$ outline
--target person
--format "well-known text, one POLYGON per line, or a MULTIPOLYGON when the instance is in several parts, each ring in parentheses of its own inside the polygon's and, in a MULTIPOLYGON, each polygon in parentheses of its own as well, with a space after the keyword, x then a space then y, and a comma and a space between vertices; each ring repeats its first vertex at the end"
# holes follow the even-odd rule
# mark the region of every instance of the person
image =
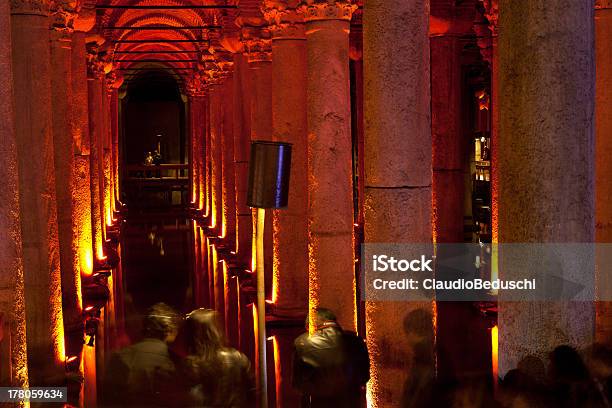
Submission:
POLYGON ((175 340, 177 332, 177 313, 169 306, 163 303, 157 303, 148 309, 143 321, 143 337, 141 341, 112 354, 105 375, 103 386, 103 406, 108 407, 164 407, 175 406, 173 401, 175 394, 171 388, 176 378, 176 367, 169 354, 168 344, 175 340))
POLYGON ((246 356, 238 351, 225 345, 225 339, 219 327, 217 313, 212 310, 200 308, 189 313, 180 329, 176 340, 171 349, 172 354, 177 364, 179 376, 182 380, 184 389, 182 393, 183 399, 179 404, 184 407, 227 407, 238 408, 255 406, 256 402, 254 379, 251 370, 250 362, 246 356))
POLYGON ((330 407, 338 408, 347 407, 359 407, 361 403, 361 389, 369 379, 369 355, 364 341, 354 332, 344 331, 338 323, 335 315, 330 309, 318 308, 315 312, 315 330, 312 334, 306 333, 298 337, 294 343, 293 370, 293 385, 301 394, 301 406, 317 408, 330 407))
POLYGON ((584 408, 604 407, 605 403, 603 398, 591 376, 586 365, 578 352, 574 347, 567 345, 562 345, 555 348, 549 355, 549 366, 548 373, 550 384, 550 391, 555 400, 553 406, 558 407, 586 407, 584 408))
POLYGON ((148 151, 145 156, 144 164, 148 166, 153 165, 154 159, 152 152, 148 151))

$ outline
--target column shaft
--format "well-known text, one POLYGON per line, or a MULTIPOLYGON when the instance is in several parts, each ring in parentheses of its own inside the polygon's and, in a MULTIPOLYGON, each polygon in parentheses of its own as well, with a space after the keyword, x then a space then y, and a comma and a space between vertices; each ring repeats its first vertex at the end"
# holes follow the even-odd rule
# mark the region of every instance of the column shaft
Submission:
MULTIPOLYGON (((428 0, 407 1, 399 0, 366 0, 364 12, 364 67, 365 171, 365 242, 410 243, 428 243, 432 241, 431 207, 432 199, 432 140, 430 124, 430 74, 428 0)), ((406 302, 371 302, 366 302, 366 326, 368 347, 371 354, 372 378, 368 386, 368 397, 373 407, 397 406, 400 401, 411 407, 412 395, 402 395, 403 390, 414 388, 410 384, 416 381, 434 381, 433 346, 433 320, 430 303, 406 302), (410 376, 410 372, 419 374, 410 376)))
POLYGON ((48 16, 43 10, 47 7, 44 1, 40 9, 34 3, 18 3, 13 6, 11 22, 12 30, 13 75, 15 95, 15 123, 19 169, 19 185, 25 283, 27 328, 29 376, 32 384, 43 384, 45 375, 56 375, 64 371, 63 363, 65 356, 63 333, 61 282, 57 221, 57 207, 55 187, 54 161, 51 110, 52 106, 48 16))
POLYGON ((289 205, 285 209, 274 211, 273 223, 274 235, 274 261, 272 297, 274 304, 274 314, 279 315, 299 316, 306 313, 308 306, 308 151, 306 104, 307 59, 306 40, 303 22, 289 26, 297 28, 297 35, 290 36, 285 33, 282 26, 273 31, 272 50, 272 119, 274 140, 292 143, 291 180, 289 194, 289 205))
POLYGON ((251 253, 251 240, 252 230, 251 211, 246 204, 248 176, 248 160, 250 133, 250 123, 249 74, 248 64, 246 56, 242 54, 234 54, 234 113, 233 127, 234 145, 236 214, 236 250, 238 258, 242 263, 250 265, 251 253))
MULTIPOLYGON (((518 3, 508 0, 501 0, 499 4, 499 125, 497 161, 499 166, 499 243, 517 243, 594 242, 594 102, 593 2, 568 2, 557 0, 547 2, 545 6, 535 3, 518 3)), ((499 301, 499 334, 500 376, 515 367, 526 354, 533 354, 545 359, 552 348, 560 344, 572 344, 580 348, 593 342, 594 312, 592 302, 549 302, 543 303, 531 302, 509 303, 499 301)), ((566 277, 571 280, 571 260, 561 257, 555 260, 566 277)), ((501 249, 500 274, 503 279, 512 279, 513 275, 504 264, 504 255, 501 249)), ((580 270, 578 279, 591 280, 595 271, 580 270)))
POLYGON ((337 2, 333 5, 323 4, 313 4, 306 8, 307 68, 308 177, 309 217, 309 296, 311 327, 314 307, 320 306, 334 309, 340 323, 345 329, 352 330, 356 328, 356 306, 353 243, 352 145, 350 123, 349 25, 352 6, 347 2, 337 2))
POLYGON ((103 96, 103 89, 102 80, 96 77, 92 77, 87 80, 88 90, 89 136, 90 166, 91 216, 94 254, 97 260, 104 259, 103 236, 103 217, 101 195, 101 189, 99 167, 102 160, 102 152, 100 148, 100 139, 102 136, 101 100, 103 96))
MULTIPOLYGON (((2 361, 2 372, 8 374, 8 378, 0 378, 12 386, 21 387, 28 386, 27 352, 26 339, 26 311, 24 287, 24 272, 20 218, 17 144, 14 119, 14 103, 13 84, 11 80, 7 80, 4 86, 0 88, 0 115, 3 119, 0 123, 0 156, 2 160, 0 167, 0 194, 3 198, 0 204, 0 297, 0 314, 2 327, 4 331, 2 343, 9 345, 10 349, 2 349, 3 353, 8 352, 10 358, 2 361)), ((12 78, 11 27, 10 7, 8 1, 0 4, 0 77, 7 79, 12 78)))
POLYGON ((75 155, 73 168, 75 187, 73 191, 74 197, 74 217, 77 224, 78 242, 78 253, 80 268, 83 275, 90 275, 93 270, 93 264, 94 254, 93 249, 90 180, 90 159, 89 155, 90 149, 87 69, 86 60, 85 33, 76 31, 73 35, 71 76, 72 98, 73 142, 75 155))
POLYGON ((234 91, 233 76, 227 78, 222 86, 223 98, 222 129, 222 196, 223 203, 222 214, 222 221, 223 229, 221 235, 225 237, 233 246, 235 241, 236 223, 235 173, 234 166, 234 129, 233 124, 234 116, 233 112, 234 108, 234 91))
MULTIPOLYGON (((72 46, 71 34, 51 30, 51 75, 52 123, 54 150, 55 178, 55 187, 57 199, 57 215, 60 249, 61 283, 63 304, 64 320, 67 329, 78 327, 82 322, 82 307, 80 269, 78 254, 79 224, 74 212, 75 200, 77 198, 74 174, 74 151, 71 108, 72 96, 72 80, 71 76, 72 60, 71 50, 72 46)), ((67 344, 79 349, 82 344, 67 344)))
MULTIPOLYGON (((612 195, 612 186, 610 182, 612 175, 612 132, 612 114, 610 110, 612 103, 612 51, 609 45, 609 40, 612 36, 612 3, 603 1, 600 8, 595 10, 595 48, 596 68, 595 121, 596 137, 596 195, 596 241, 602 243, 612 243, 612 203, 610 199, 612 195)), ((612 339, 612 303, 607 298, 597 304, 597 314, 596 341, 607 345, 612 339)), ((597 279, 600 286, 611 287, 609 283, 610 275, 606 273, 598 273, 597 279)), ((608 269, 601 268, 602 272, 608 269)))

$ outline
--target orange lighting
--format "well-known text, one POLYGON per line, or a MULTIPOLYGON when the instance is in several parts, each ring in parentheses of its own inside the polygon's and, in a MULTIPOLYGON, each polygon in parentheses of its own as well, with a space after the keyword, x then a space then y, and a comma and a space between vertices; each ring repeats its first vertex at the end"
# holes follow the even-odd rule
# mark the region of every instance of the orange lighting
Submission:
MULTIPOLYGON (((257 308, 254 302, 250 306, 252 307, 252 311, 253 325, 255 344, 254 348, 255 352, 255 359, 254 357, 255 364, 255 368, 254 372, 257 373, 259 372, 259 349, 257 340, 259 336, 258 325, 258 321, 257 308)), ((260 377, 261 376, 257 375, 257 389, 260 389, 259 382, 260 384, 260 377)))
POLYGON ((497 325, 491 328, 491 334, 492 358, 492 370, 494 390, 497 391, 498 384, 499 366, 499 342, 498 335, 499 337, 498 329, 497 325))
POLYGON ((82 275, 86 276, 90 276, 93 271, 93 254, 91 248, 91 242, 81 242, 81 254, 80 258, 81 262, 81 271, 82 275))
POLYGON ((274 336, 270 336, 273 344, 273 352, 274 366, 275 378, 276 400, 276 407, 281 408, 282 394, 282 377, 280 355, 279 346, 277 338, 274 336))

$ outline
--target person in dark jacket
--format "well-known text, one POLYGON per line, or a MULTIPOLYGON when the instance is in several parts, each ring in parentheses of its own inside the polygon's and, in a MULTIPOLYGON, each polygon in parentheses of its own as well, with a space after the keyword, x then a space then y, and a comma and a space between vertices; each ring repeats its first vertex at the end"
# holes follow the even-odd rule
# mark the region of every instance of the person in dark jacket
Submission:
POLYGON ((196 309, 187 315, 184 323, 179 330, 178 336, 172 348, 172 353, 177 363, 179 376, 182 380, 184 389, 181 406, 186 407, 250 408, 256 406, 255 386, 250 363, 247 357, 238 351, 225 345, 225 339, 219 326, 217 312, 207 309, 196 309))
POLYGON ((163 303, 157 303, 148 310, 144 319, 143 330, 143 340, 112 354, 106 370, 103 386, 103 407, 166 407, 175 406, 175 400, 176 396, 172 386, 176 380, 176 368, 168 353, 168 343, 172 342, 176 336, 177 330, 177 314, 172 308, 163 303))
POLYGON ((347 407, 359 407, 361 403, 361 389, 369 379, 369 355, 364 341, 356 333, 343 330, 337 322, 334 313, 328 309, 320 308, 316 310, 315 330, 312 334, 306 333, 297 338, 294 343, 293 374, 293 386, 302 394, 301 403, 302 407, 322 408, 327 407, 342 408, 347 407))

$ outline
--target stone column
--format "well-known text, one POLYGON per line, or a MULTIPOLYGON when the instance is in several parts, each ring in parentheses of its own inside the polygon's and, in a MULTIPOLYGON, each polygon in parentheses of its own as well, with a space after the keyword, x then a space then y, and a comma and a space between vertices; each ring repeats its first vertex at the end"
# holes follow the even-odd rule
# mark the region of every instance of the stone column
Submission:
MULTIPOLYGON (((593 242, 595 237, 594 218, 594 94, 595 75, 593 37, 594 29, 593 2, 568 2, 557 0, 547 2, 546 7, 531 2, 519 4, 510 0, 500 0, 499 5, 499 133, 498 137, 499 191, 499 243, 562 243, 593 242)), ((507 303, 499 301, 499 348, 501 377, 528 353, 546 359, 548 352, 559 344, 571 344, 579 348, 592 344, 594 332, 594 308, 592 302, 531 302, 507 303)), ((556 260, 567 278, 572 269, 569 260, 561 258, 556 260)), ((500 269, 501 279, 513 278, 504 267, 503 250, 501 250, 500 269)), ((594 270, 576 272, 587 280, 592 280, 594 270)))
POLYGON ((80 354, 82 346, 82 337, 72 342, 69 333, 82 326, 81 276, 78 252, 79 248, 79 222, 74 211, 77 198, 74 168, 74 137, 72 115, 72 22, 74 15, 61 10, 53 10, 50 35, 51 71, 52 124, 55 172, 55 187, 57 199, 57 216, 60 250, 61 284, 64 322, 66 327, 67 348, 70 355, 80 354))
MULTIPOLYGON (((250 140, 270 140, 272 136, 272 74, 270 33, 264 25, 256 27, 242 28, 248 57, 250 84, 250 110, 251 114, 250 127, 250 140)), ((266 215, 264 237, 264 256, 266 288, 266 295, 270 293, 273 273, 273 227, 272 212, 267 210, 266 215)), ((256 209, 252 211, 252 229, 253 233, 252 242, 252 265, 254 270, 255 262, 255 241, 256 209)))
MULTIPOLYGON (((606 0, 597 0, 596 4, 595 17, 595 47, 596 69, 595 105, 596 159, 596 190, 595 194, 596 202, 596 241, 600 243, 612 243, 612 203, 609 198, 612 194, 612 186, 610 182, 612 175, 612 125, 612 113, 609 109, 612 105, 612 50, 609 45, 609 40, 612 36, 612 1, 606 0)), ((607 301, 597 302, 597 314, 596 341, 606 344, 612 342, 612 304, 608 302, 612 299, 603 299, 607 301)), ((608 274, 600 273, 597 277, 600 284, 610 287, 608 274)))
POLYGON ((71 68, 72 78, 72 107, 74 158, 74 176, 75 187, 73 192, 74 196, 74 213, 75 221, 78 225, 77 231, 79 235, 78 240, 78 254, 81 273, 86 276, 92 274, 94 254, 93 250, 91 194, 90 189, 90 146, 88 98, 87 63, 85 39, 86 34, 82 31, 74 31, 72 45, 72 64, 71 68))
POLYGON ((223 201, 222 216, 222 221, 223 229, 221 235, 228 240, 228 241, 235 251, 236 215, 235 180, 234 159, 234 126, 233 128, 234 93, 233 74, 229 73, 225 81, 222 86, 222 96, 224 102, 222 116, 222 144, 221 148, 222 152, 222 197, 223 201))
POLYGON ((95 259, 99 261, 104 259, 103 236, 104 232, 103 203, 101 199, 101 181, 99 167, 102 160, 101 141, 103 128, 102 121, 102 98, 104 97, 103 82, 103 70, 100 62, 97 58, 97 44, 93 44, 88 44, 88 75, 87 79, 88 93, 89 135, 90 168, 91 214, 93 245, 95 259))
POLYGON ((0 193, 3 198, 0 204, 0 297, 0 312, 3 328, 9 327, 9 332, 4 332, 2 342, 9 345, 9 361, 4 360, 1 364, 3 369, 8 368, 8 379, 11 386, 28 387, 27 349, 26 342, 26 311, 24 287, 24 274, 19 197, 17 144, 14 119, 14 106, 11 42, 11 19, 9 2, 3 2, 0 6, 0 78, 5 78, 5 85, 0 88, 0 115, 3 119, 0 123, 0 156, 2 160, 0 167, 0 193))
POLYGON ((222 179, 223 175, 222 170, 222 108, 224 102, 222 98, 223 89, 221 83, 211 85, 209 89, 209 111, 210 133, 207 146, 210 156, 211 192, 211 201, 210 226, 219 230, 217 231, 221 236, 222 210, 222 179))
POLYGON ((286 1, 266 1, 266 16, 269 22, 272 35, 272 124, 274 140, 292 143, 292 166, 288 208, 274 212, 273 222, 274 236, 274 262, 272 296, 274 315, 296 317, 305 316, 308 306, 308 171, 307 152, 308 146, 306 108, 306 73, 307 63, 306 38, 303 17, 298 10, 286 1))
POLYGON ((105 239, 109 239, 105 231, 113 224, 113 215, 112 194, 113 188, 112 169, 111 116, 112 80, 109 75, 104 75, 103 84, 103 94, 102 103, 103 109, 102 118, 103 130, 101 144, 102 142, 102 153, 101 170, 102 180, 101 184, 102 192, 105 239))
POLYGON ((65 353, 63 331, 61 281, 57 219, 51 110, 52 104, 51 96, 48 6, 47 1, 32 0, 12 3, 11 15, 14 90, 15 94, 15 125, 17 144, 21 217, 26 302, 28 360, 30 383, 42 385, 47 377, 63 373, 65 353))
POLYGON ((110 127, 110 180, 112 189, 110 193, 111 207, 113 211, 117 211, 117 205, 120 200, 118 168, 119 164, 119 93, 119 89, 123 83, 123 77, 114 70, 108 77, 109 81, 109 97, 110 119, 109 123, 110 127))
MULTIPOLYGON (((402 0, 366 0, 364 8, 364 50, 365 178, 365 242, 412 243, 428 243, 432 241, 431 213, 432 193, 432 140, 430 124, 430 64, 428 31, 429 27, 429 0, 407 2, 402 0)), ((367 342, 371 355, 371 380, 368 385, 368 394, 373 407, 396 406, 403 399, 402 392, 407 382, 416 380, 408 375, 416 360, 420 361, 419 376, 433 375, 433 321, 430 302, 366 302, 366 322, 367 342), (406 332, 416 327, 420 327, 420 332, 406 332), (415 355, 416 349, 424 355, 415 355)))
POLYGON ((315 307, 320 306, 334 309, 342 326, 349 331, 356 328, 356 308, 353 239, 352 149, 350 122, 349 24, 354 7, 347 1, 339 1, 332 3, 307 0, 303 8, 306 24, 307 52, 307 95, 309 206, 308 212, 309 226, 309 300, 311 316, 315 307))
POLYGON ((234 118, 233 122, 234 148, 235 193, 236 201, 236 247, 237 257, 243 264, 250 265, 251 257, 251 246, 252 226, 251 211, 246 204, 248 176, 248 170, 250 131, 250 123, 249 74, 247 57, 243 54, 234 54, 234 75, 233 79, 234 89, 234 118))

